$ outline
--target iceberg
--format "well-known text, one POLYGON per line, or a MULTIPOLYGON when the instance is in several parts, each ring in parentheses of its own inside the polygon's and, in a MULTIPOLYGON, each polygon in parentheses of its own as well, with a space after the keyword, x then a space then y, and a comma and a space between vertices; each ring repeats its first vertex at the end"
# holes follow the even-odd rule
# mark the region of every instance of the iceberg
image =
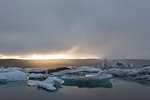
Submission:
POLYGON ((107 68, 107 61, 108 60, 104 59, 103 58, 102 63, 100 67, 100 68, 105 69, 107 68))
POLYGON ((113 75, 114 76, 126 77, 130 76, 134 76, 138 75, 138 70, 136 69, 124 69, 116 68, 112 68, 108 70, 108 73, 113 75))
POLYGON ((137 68, 127 69, 113 68, 108 70, 108 73, 114 75, 112 76, 126 77, 127 77, 136 81, 137 81, 141 80, 139 81, 146 83, 150 81, 150 66, 145 66, 147 67, 141 67, 137 68))
POLYGON ((69 70, 66 70, 52 73, 52 75, 57 76, 71 75, 86 75, 88 73, 100 73, 98 74, 106 72, 105 70, 101 70, 100 68, 90 67, 84 66, 82 67, 74 68, 73 70, 73 68, 69 70))
POLYGON ((8 72, 0 73, 0 83, 14 82, 17 81, 26 81, 27 79, 27 75, 25 73, 18 70, 10 72, 8 72))
POLYGON ((21 72, 22 68, 18 67, 10 67, 6 68, 2 67, 0 69, 0 73, 9 72, 20 70, 21 72))
POLYGON ((68 67, 57 67, 55 68, 26 68, 23 70, 27 73, 31 73, 40 74, 49 74, 53 72, 58 72, 59 71, 71 69, 68 67))
POLYGON ((56 90, 56 87, 60 86, 61 82, 63 82, 63 80, 56 77, 49 77, 45 80, 40 82, 32 83, 28 83, 28 86, 33 86, 43 88, 51 91, 56 90))
POLYGON ((86 66, 82 66, 84 67, 79 67, 75 69, 74 69, 71 71, 69 72, 72 73, 84 72, 91 73, 96 73, 101 72, 103 71, 99 68, 90 67, 86 66))
POLYGON ((68 80, 82 80, 80 81, 85 80, 98 80, 109 79, 113 77, 111 76, 113 75, 109 74, 101 73, 103 74, 89 75, 84 76, 78 75, 71 75, 59 77, 62 79, 65 80, 67 79, 68 80))
POLYGON ((27 76, 31 79, 37 79, 48 78, 49 76, 49 74, 38 74, 32 73, 27 76))
POLYGON ((117 61, 113 61, 115 62, 111 65, 111 67, 116 68, 127 68, 128 66, 128 64, 124 63, 126 62, 115 60, 117 61))
POLYGON ((150 66, 145 66, 147 67, 143 67, 138 69, 140 75, 141 74, 150 74, 150 66))

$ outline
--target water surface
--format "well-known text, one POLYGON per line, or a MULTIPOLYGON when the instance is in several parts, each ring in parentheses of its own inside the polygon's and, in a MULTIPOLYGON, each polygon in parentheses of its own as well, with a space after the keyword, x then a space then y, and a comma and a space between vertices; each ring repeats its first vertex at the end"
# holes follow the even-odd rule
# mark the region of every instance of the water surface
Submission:
POLYGON ((53 91, 53 92, 42 89, 41 88, 31 87, 26 86, 24 83, 19 83, 16 85, 11 85, 9 84, 4 86, 0 85, 0 100, 42 100, 150 100, 150 87, 143 84, 141 84, 134 82, 124 80, 115 78, 113 78, 113 79, 101 82, 100 85, 96 85, 99 83, 92 83, 85 84, 86 82, 78 84, 78 81, 77 83, 69 84, 70 83, 65 84, 60 88, 57 89, 59 90, 53 91), (90 84, 93 84, 93 86, 90 86, 90 84))

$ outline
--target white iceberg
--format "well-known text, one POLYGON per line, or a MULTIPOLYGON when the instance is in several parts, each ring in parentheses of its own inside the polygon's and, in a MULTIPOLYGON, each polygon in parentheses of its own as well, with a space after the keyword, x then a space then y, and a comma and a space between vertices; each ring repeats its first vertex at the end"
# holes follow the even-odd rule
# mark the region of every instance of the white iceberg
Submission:
POLYGON ((101 66, 99 67, 103 69, 107 68, 107 61, 108 60, 104 59, 103 58, 101 66))
POLYGON ((22 68, 18 67, 10 67, 6 68, 2 67, 0 69, 0 73, 9 72, 20 70, 22 70, 22 68))
POLYGON ((150 66, 148 66, 146 67, 138 68, 139 74, 150 74, 150 66))
POLYGON ((126 69, 114 68, 108 70, 108 74, 109 73, 115 76, 125 77, 132 76, 134 77, 138 75, 146 75, 150 74, 150 66, 146 66, 148 67, 138 68, 130 69, 126 69))
POLYGON ((71 68, 69 67, 56 67, 54 68, 26 68, 23 70, 27 73, 33 73, 40 74, 38 73, 43 74, 49 74, 53 72, 59 72, 57 71, 67 70, 71 68))
POLYGON ((134 79, 139 80, 143 80, 150 81, 150 75, 139 75, 133 78, 134 79))
POLYGON ((104 71, 99 68, 90 67, 86 66, 82 66, 84 67, 79 67, 75 69, 74 69, 71 71, 69 72, 72 73, 85 72, 93 73, 100 72, 104 71))
POLYGON ((18 70, 16 71, 8 72, 0 73, 0 82, 3 83, 11 82, 18 81, 26 81, 27 79, 27 75, 25 73, 18 70))
POLYGON ((31 79, 35 79, 48 78, 49 76, 49 74, 38 74, 32 73, 27 76, 31 79))
POLYGON ((49 77, 45 80, 40 82, 32 83, 28 83, 29 86, 34 86, 43 88, 48 90, 52 90, 52 91, 57 89, 55 88, 61 84, 62 81, 63 83, 63 80, 56 77, 49 77))
POLYGON ((105 72, 105 70, 101 70, 100 68, 90 67, 84 66, 82 67, 78 67, 73 69, 73 68, 69 70, 67 70, 56 72, 53 73, 54 76, 62 76, 66 74, 69 75, 85 75, 87 73, 100 73, 98 74, 105 72))
POLYGON ((40 72, 38 73, 45 71, 52 69, 50 68, 26 68, 23 70, 27 73, 35 73, 40 72))
POLYGON ((126 62, 115 60, 117 61, 113 61, 115 62, 111 65, 111 67, 116 68, 127 68, 128 66, 128 64, 124 63, 126 62))
POLYGON ((139 73, 137 69, 125 69, 115 68, 111 68, 113 69, 109 69, 108 72, 109 73, 113 75, 114 76, 126 77, 131 76, 135 76, 139 74, 137 73, 139 73))

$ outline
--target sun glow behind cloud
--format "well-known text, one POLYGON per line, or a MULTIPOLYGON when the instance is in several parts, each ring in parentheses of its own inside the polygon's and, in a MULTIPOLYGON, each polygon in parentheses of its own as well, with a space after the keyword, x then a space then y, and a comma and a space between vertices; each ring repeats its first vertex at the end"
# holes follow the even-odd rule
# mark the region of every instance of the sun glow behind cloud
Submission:
POLYGON ((57 52, 53 53, 42 54, 42 53, 31 54, 23 55, 6 55, 0 54, 0 59, 18 59, 33 60, 38 60, 42 59, 40 60, 53 59, 92 59, 90 58, 94 59, 92 58, 97 59, 102 58, 102 55, 101 57, 88 54, 85 54, 87 55, 81 53, 78 51, 79 47, 77 46, 75 46, 70 49, 66 51, 57 52))
POLYGON ((70 57, 66 55, 61 54, 58 54, 54 55, 34 55, 30 57, 24 58, 25 59, 36 59, 34 60, 39 59, 70 59, 70 57))

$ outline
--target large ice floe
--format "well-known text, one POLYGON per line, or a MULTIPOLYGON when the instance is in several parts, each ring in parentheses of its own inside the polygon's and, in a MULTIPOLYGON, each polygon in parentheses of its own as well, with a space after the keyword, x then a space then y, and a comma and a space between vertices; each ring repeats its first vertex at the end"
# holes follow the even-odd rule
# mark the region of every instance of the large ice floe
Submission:
POLYGON ((58 72, 58 71, 70 69, 69 67, 57 67, 53 68, 26 68, 23 70, 27 73, 33 73, 40 74, 38 73, 43 74, 49 74, 54 72, 58 72))
POLYGON ((32 83, 28 83, 29 86, 33 86, 43 88, 48 90, 52 90, 51 91, 58 89, 56 88, 60 86, 60 85, 63 81, 63 80, 56 77, 49 77, 45 80, 40 82, 32 83))
POLYGON ((149 75, 150 73, 150 66, 146 66, 148 67, 139 68, 127 69, 113 68, 109 69, 108 72, 109 73, 115 76, 125 77, 130 76, 134 76, 132 77, 139 75, 149 75))
POLYGON ((105 72, 105 70, 101 70, 100 68, 91 67, 85 66, 82 67, 72 68, 69 70, 67 70, 56 72, 53 73, 54 76, 58 76, 69 75, 73 75, 71 74, 76 75, 86 75, 88 73, 101 73, 105 72))
POLYGON ((18 70, 15 71, 5 72, 0 73, 0 83, 14 82, 17 81, 26 81, 27 79, 27 75, 25 73, 18 70))
POLYGON ((148 65, 141 67, 143 66, 138 67, 140 66, 133 66, 133 64, 126 64, 125 62, 119 61, 115 61, 112 65, 107 71, 107 73, 108 73, 114 76, 114 77, 118 77, 131 79, 139 82, 146 83, 150 83, 149 80, 150 82, 150 66, 148 65))
POLYGON ((56 76, 64 80, 65 82, 70 80, 70 81, 74 80, 75 81, 83 81, 92 80, 90 81, 101 80, 108 79, 112 78, 112 75, 110 74, 105 73, 107 72, 106 70, 102 70, 99 68, 89 67, 85 66, 87 67, 83 66, 85 67, 81 67, 75 68, 73 70, 73 68, 69 70, 62 71, 54 73, 53 72, 53 76, 56 76))

